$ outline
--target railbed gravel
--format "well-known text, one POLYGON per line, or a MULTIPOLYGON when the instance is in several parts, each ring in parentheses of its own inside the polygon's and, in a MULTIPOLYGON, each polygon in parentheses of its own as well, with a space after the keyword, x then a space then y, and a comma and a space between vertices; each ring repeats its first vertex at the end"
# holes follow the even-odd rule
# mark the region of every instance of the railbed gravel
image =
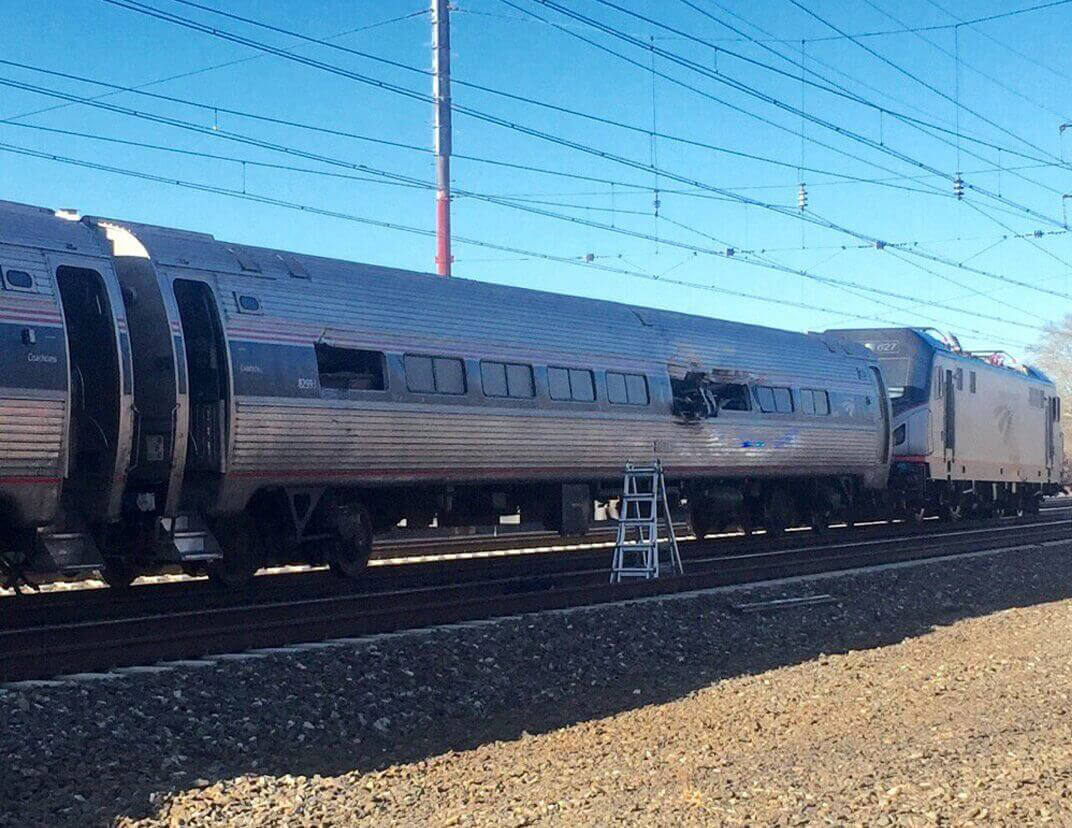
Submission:
POLYGON ((0 825, 311 825, 842 824, 883 825, 1072 823, 1072 543, 856 575, 539 616, 373 639, 337 647, 53 686, 0 690, 0 825), (755 613, 735 608, 743 602, 826 593, 833 603, 755 613))

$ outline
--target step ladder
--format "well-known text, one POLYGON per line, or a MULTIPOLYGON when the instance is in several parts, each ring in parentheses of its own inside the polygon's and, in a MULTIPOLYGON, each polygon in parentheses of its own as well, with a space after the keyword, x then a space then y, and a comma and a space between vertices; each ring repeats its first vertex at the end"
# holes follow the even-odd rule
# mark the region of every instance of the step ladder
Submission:
POLYGON ((683 569, 667 498, 664 474, 660 463, 657 459, 653 464, 639 465, 627 463, 624 478, 623 493, 620 504, 616 542, 610 579, 611 583, 619 583, 625 578, 659 578, 662 546, 669 552, 669 564, 675 574, 683 574, 683 569), (661 545, 659 539, 660 520, 664 523, 665 543, 661 545))

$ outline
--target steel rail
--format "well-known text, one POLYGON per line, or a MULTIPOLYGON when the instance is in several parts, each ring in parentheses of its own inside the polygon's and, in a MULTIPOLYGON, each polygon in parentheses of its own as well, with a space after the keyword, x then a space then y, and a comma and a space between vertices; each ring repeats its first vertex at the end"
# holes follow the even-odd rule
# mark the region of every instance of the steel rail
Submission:
POLYGON ((197 608, 162 608, 152 613, 0 630, 0 680, 9 681, 251 649, 378 633, 528 612, 593 605, 735 584, 744 584, 809 574, 819 574, 896 562, 1070 539, 1070 521, 1042 518, 971 527, 943 525, 914 536, 903 534, 861 539, 855 535, 839 540, 825 535, 821 543, 787 544, 780 548, 744 548, 734 555, 718 554, 710 543, 693 543, 685 575, 616 585, 607 584, 608 563, 525 573, 503 571, 500 577, 368 591, 282 597, 275 593, 260 600, 197 608))

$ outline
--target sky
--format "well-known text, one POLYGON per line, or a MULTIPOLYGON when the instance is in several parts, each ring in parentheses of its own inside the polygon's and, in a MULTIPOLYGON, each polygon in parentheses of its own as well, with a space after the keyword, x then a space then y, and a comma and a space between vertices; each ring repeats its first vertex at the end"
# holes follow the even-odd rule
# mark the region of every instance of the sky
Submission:
MULTIPOLYGON (((1072 239, 1065 230, 1065 194, 1072 191, 1072 130, 1059 130, 1072 119, 1072 1, 976 23, 954 24, 1042 5, 1048 0, 657 0, 456 0, 451 16, 454 112, 453 209, 455 276, 639 304, 797 330, 908 324, 954 332, 967 349, 1002 349, 1027 358, 1044 325, 1072 311, 1072 239), (953 195, 957 171, 964 183, 964 198, 953 195), (808 206, 798 208, 802 181, 808 206)), ((435 268, 432 134, 430 17, 420 0, 196 0, 0 0, 0 199, 212 233, 219 239, 424 271, 435 268), (302 62, 144 13, 168 13, 299 57, 302 62), (276 27, 272 30, 215 14, 213 8, 276 27), (302 41, 287 31, 344 47, 302 41)))

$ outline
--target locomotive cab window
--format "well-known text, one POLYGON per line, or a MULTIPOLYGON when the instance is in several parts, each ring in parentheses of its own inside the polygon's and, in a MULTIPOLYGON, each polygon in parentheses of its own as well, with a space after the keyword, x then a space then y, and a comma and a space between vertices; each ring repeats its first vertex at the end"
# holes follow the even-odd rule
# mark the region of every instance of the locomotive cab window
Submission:
POLYGON ((481 361, 481 375, 482 387, 485 395, 491 397, 532 398, 535 394, 532 370, 531 365, 488 361, 481 361))
POLYGON ((792 413, 794 409, 790 389, 786 387, 756 386, 754 390, 754 395, 761 411, 765 413, 792 413))
POLYGON ((404 365, 407 387, 411 391, 421 393, 435 393, 460 395, 466 393, 465 371, 462 360, 455 358, 406 354, 404 358, 404 365))
POLYGON ((316 343, 315 348, 321 388, 343 391, 382 391, 386 389, 385 355, 378 351, 343 348, 316 343))
POLYGON ((806 414, 819 415, 829 415, 830 409, 828 392, 824 390, 812 389, 801 389, 800 394, 800 403, 802 412, 806 414))
POLYGON ((3 271, 3 287, 9 290, 16 291, 24 291, 29 292, 34 290, 34 281, 32 275, 25 271, 12 269, 7 269, 3 271))
POLYGON ((649 405, 649 395, 646 377, 642 375, 608 371, 606 375, 608 401, 614 404, 649 405))
POLYGON ((590 402, 595 400, 595 394, 593 376, 591 370, 559 367, 548 367, 549 394, 553 400, 566 400, 590 402))

